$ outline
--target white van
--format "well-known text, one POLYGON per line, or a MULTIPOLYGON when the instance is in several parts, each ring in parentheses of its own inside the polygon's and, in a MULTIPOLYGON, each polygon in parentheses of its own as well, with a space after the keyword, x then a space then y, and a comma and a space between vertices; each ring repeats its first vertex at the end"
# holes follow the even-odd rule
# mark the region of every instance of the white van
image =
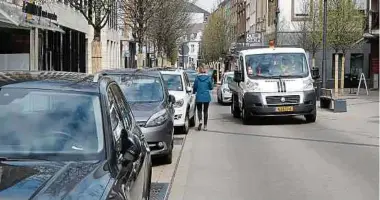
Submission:
POLYGON ((314 79, 320 77, 317 75, 313 76, 312 74, 319 74, 318 68, 314 69, 313 73, 309 66, 305 50, 301 48, 263 48, 240 51, 238 59, 238 65, 234 72, 234 81, 229 84, 229 87, 232 92, 232 97, 231 112, 235 118, 241 117, 245 125, 254 117, 267 116, 286 116, 303 115, 308 123, 315 122, 317 117, 316 100, 316 93, 313 85, 314 79))

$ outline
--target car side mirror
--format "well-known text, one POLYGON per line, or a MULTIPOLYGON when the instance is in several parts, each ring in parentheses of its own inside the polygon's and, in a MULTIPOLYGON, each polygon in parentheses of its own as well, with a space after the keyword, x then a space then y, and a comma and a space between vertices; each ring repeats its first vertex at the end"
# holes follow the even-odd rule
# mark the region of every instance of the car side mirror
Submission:
POLYGON ((234 77, 233 78, 234 82, 240 83, 241 81, 242 83, 242 72, 240 71, 235 70, 234 73, 234 77))
POLYGON ((169 99, 170 103, 173 103, 173 105, 176 101, 175 96, 171 95, 169 95, 169 99))
POLYGON ((313 67, 311 70, 312 75, 312 79, 319 79, 320 78, 319 69, 318 67, 313 67))
POLYGON ((190 87, 186 87, 186 91, 187 93, 191 93, 192 92, 192 88, 190 87))
POLYGON ((121 130, 120 138, 120 142, 121 143, 117 144, 116 151, 119 152, 120 157, 118 158, 120 163, 123 165, 127 165, 128 163, 137 161, 142 151, 142 148, 141 143, 137 137, 137 136, 133 134, 129 134, 124 128, 123 130, 121 130))

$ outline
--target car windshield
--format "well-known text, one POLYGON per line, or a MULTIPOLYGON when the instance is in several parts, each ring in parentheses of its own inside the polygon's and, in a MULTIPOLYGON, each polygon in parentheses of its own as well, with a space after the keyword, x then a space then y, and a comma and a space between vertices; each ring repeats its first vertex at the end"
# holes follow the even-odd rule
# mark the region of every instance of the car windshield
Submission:
POLYGON ((163 74, 163 76, 165 83, 166 84, 169 91, 183 91, 183 87, 181 75, 173 74, 163 74))
POLYGON ((101 113, 99 97, 97 96, 78 93, 57 92, 42 90, 0 88, 0 157, 16 156, 47 155, 55 155, 54 157, 60 159, 64 159, 64 156, 78 156, 85 160, 97 158, 103 150, 104 143, 101 113), (56 155, 63 155, 61 157, 56 155))
POLYGON ((233 74, 227 74, 229 75, 225 75, 223 82, 225 84, 227 84, 233 82, 233 74))
POLYGON ((195 72, 190 71, 192 72, 187 72, 188 77, 190 82, 194 82, 197 75, 197 73, 195 72))
POLYGON ((126 75, 119 75, 116 80, 119 84, 128 102, 134 102, 139 103, 150 102, 158 102, 163 101, 164 96, 163 87, 162 83, 160 78, 151 76, 143 75, 137 75, 130 74, 126 75))
POLYGON ((282 77, 306 77, 309 75, 309 71, 308 66, 305 55, 302 53, 273 53, 269 54, 264 54, 248 55, 245 57, 246 63, 246 67, 247 73, 249 78, 258 78, 267 77, 271 78, 282 77))

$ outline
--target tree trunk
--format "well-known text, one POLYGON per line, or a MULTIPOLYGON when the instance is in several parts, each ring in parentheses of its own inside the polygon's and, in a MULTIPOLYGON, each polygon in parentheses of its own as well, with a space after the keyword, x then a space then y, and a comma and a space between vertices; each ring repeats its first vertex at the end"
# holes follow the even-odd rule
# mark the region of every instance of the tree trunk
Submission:
POLYGON ((94 29, 94 36, 93 40, 91 44, 92 46, 92 73, 95 73, 101 70, 102 57, 101 48, 101 30, 99 29, 94 29))
POLYGON ((334 82, 335 83, 334 86, 335 84, 334 89, 335 97, 338 97, 339 95, 339 80, 338 82, 339 76, 339 54, 337 53, 335 53, 335 67, 334 82))
POLYGON ((344 82, 345 66, 345 53, 343 53, 342 59, 341 74, 341 78, 340 76, 341 80, 340 80, 341 82, 340 86, 341 88, 341 95, 344 95, 344 82))

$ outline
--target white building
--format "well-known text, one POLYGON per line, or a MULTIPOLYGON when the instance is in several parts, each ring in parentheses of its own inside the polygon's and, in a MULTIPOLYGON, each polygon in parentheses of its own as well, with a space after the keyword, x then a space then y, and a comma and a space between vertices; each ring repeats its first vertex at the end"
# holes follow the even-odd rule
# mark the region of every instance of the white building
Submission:
POLYGON ((188 35, 183 36, 179 50, 179 56, 178 65, 185 68, 191 68, 195 69, 198 67, 200 55, 202 37, 205 24, 207 21, 210 13, 190 2, 187 7, 189 13, 190 11, 191 23, 191 27, 187 34, 188 35))
MULTIPOLYGON (((80 11, 69 5, 69 0, 58 0, 46 1, 42 5, 34 4, 32 0, 28 2, 21 0, 2 0, 0 3, 0 43, 8 45, 0 45, 0 69, 47 70, 64 71, 85 72, 92 73, 91 52, 91 42, 93 38, 93 29, 80 11), (41 8, 42 13, 37 13, 38 8, 41 8), (9 45, 13 46, 13 48, 4 48, 9 45), (23 13, 27 12, 31 14, 23 13)), ((116 11, 109 16, 111 16, 109 21, 102 31, 101 39, 102 41, 102 68, 116 68, 120 67, 120 37, 117 30, 117 16, 116 11)))

